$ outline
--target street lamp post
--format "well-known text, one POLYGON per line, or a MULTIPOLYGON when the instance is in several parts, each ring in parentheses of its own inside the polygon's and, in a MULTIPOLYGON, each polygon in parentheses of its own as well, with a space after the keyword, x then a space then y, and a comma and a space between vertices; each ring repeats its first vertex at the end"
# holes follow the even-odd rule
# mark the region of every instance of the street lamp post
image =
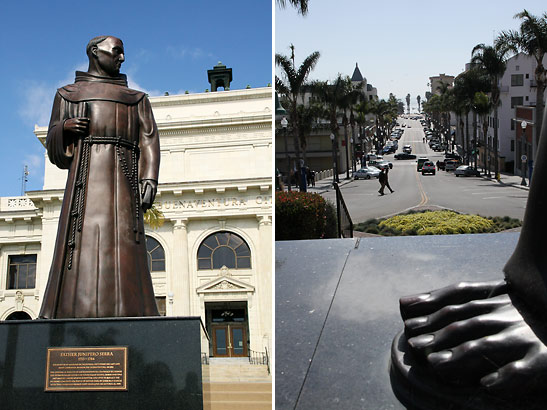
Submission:
POLYGON ((523 149, 522 148, 521 163, 521 176, 522 174, 521 186, 527 186, 526 179, 525 180, 526 174, 526 166, 527 157, 525 153, 526 151, 526 138, 525 131, 527 127, 527 123, 526 121, 522 121, 521 123, 522 133, 521 137, 522 141, 522 145, 523 149))
POLYGON ((337 157, 336 152, 336 146, 335 137, 334 133, 331 132, 330 137, 332 144, 333 165, 333 183, 339 182, 338 177, 337 157))
POLYGON ((355 150, 354 141, 352 136, 350 139, 350 140, 352 156, 352 174, 355 173, 356 169, 356 165, 355 150))
POLYGON ((286 158, 287 162, 287 179, 288 191, 291 191, 291 186, 290 165, 290 158, 288 152, 287 131, 288 124, 288 120, 284 116, 281 122, 280 121, 283 131, 284 141, 286 158))

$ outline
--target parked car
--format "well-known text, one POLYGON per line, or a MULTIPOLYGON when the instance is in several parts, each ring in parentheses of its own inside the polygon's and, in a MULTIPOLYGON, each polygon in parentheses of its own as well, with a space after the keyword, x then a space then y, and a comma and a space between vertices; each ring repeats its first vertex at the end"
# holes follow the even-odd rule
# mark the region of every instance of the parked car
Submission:
POLYGON ((456 153, 450 152, 449 153, 445 153, 445 158, 447 158, 454 159, 460 162, 461 162, 461 156, 456 153))
POLYGON ((362 179, 370 179, 371 177, 378 178, 380 171, 381 170, 373 166, 367 166, 369 167, 364 167, 356 171, 353 175, 353 176, 355 180, 362 179))
POLYGON ((447 159, 445 161, 445 165, 444 170, 447 171, 453 171, 457 168, 458 164, 457 160, 447 159))
POLYGON ((420 172, 422 169, 422 167, 425 162, 430 161, 429 158, 421 157, 419 159, 418 157, 417 168, 417 172, 420 172))
POLYGON ((416 155, 405 152, 400 152, 396 154, 395 154, 394 158, 398 160, 412 159, 416 159, 416 155))
POLYGON ((391 169, 393 168, 393 164, 390 162, 382 160, 380 160, 376 159, 378 160, 373 160, 369 161, 368 165, 371 166, 373 166, 381 169, 384 168, 384 169, 387 168, 391 169))
POLYGON ((462 176, 480 176, 480 172, 476 169, 468 165, 460 165, 454 172, 454 173, 457 177, 462 176))
POLYGON ((435 166, 433 162, 431 161, 425 161, 423 164, 421 172, 422 172, 422 175, 425 175, 426 173, 430 173, 433 175, 435 175, 435 166))

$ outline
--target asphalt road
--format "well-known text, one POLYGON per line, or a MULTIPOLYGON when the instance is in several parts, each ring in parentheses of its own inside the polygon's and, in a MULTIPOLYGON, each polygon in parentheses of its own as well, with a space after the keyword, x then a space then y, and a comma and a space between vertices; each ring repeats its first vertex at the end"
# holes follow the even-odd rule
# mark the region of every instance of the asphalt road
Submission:
MULTIPOLYGON (((424 206, 447 208, 463 213, 491 216, 508 216, 523 220, 528 191, 509 186, 505 186, 478 177, 455 177, 454 172, 437 171, 435 175, 422 175, 416 171, 416 160, 395 160, 393 154, 384 156, 385 159, 393 163, 393 168, 389 173, 389 183, 395 192, 390 194, 387 188, 383 197, 377 193, 380 185, 377 179, 353 181, 342 186, 341 191, 354 223, 359 223, 371 218, 378 218, 393 215, 414 208, 424 206)), ((425 156, 434 162, 445 157, 443 153, 434 152, 423 142, 424 132, 418 120, 403 120, 412 127, 406 129, 399 141, 399 151, 405 145, 410 144, 417 157, 425 156)), ((336 195, 332 189, 321 195, 334 201, 336 195)))

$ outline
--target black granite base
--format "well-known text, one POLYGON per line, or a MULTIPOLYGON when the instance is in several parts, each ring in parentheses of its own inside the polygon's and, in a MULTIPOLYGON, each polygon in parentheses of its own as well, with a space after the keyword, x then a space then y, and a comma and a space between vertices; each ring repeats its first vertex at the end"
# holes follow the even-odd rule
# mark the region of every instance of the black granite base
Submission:
POLYGON ((199 317, 180 318, 148 317, 143 318, 87 319, 17 321, 0 323, 0 409, 5 410, 87 409, 116 410, 130 409, 135 410, 203 410, 201 362, 201 325, 199 317), (128 346, 127 391, 45 391, 47 347, 97 347, 102 346, 128 346))

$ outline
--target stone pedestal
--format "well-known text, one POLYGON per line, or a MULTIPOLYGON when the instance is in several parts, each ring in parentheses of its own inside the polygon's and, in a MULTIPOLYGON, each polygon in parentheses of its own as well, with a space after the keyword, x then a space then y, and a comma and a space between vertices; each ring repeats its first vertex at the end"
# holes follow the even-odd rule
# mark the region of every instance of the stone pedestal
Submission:
MULTIPOLYGON (((146 410, 178 409, 203 410, 200 334, 202 328, 199 317, 147 317, 141 318, 77 319, 55 320, 17 321, 0 323, 0 401, 2 410, 22 409, 45 410, 79 409, 146 410), (82 383, 86 385, 80 392, 63 389, 59 391, 45 391, 48 348, 62 348, 63 352, 79 352, 83 346, 92 352, 105 350, 97 348, 128 348, 125 374, 127 386, 125 391, 103 391, 104 387, 97 386, 95 390, 89 390, 90 382, 82 383)), ((80 374, 85 376, 85 367, 79 367, 80 374)))

